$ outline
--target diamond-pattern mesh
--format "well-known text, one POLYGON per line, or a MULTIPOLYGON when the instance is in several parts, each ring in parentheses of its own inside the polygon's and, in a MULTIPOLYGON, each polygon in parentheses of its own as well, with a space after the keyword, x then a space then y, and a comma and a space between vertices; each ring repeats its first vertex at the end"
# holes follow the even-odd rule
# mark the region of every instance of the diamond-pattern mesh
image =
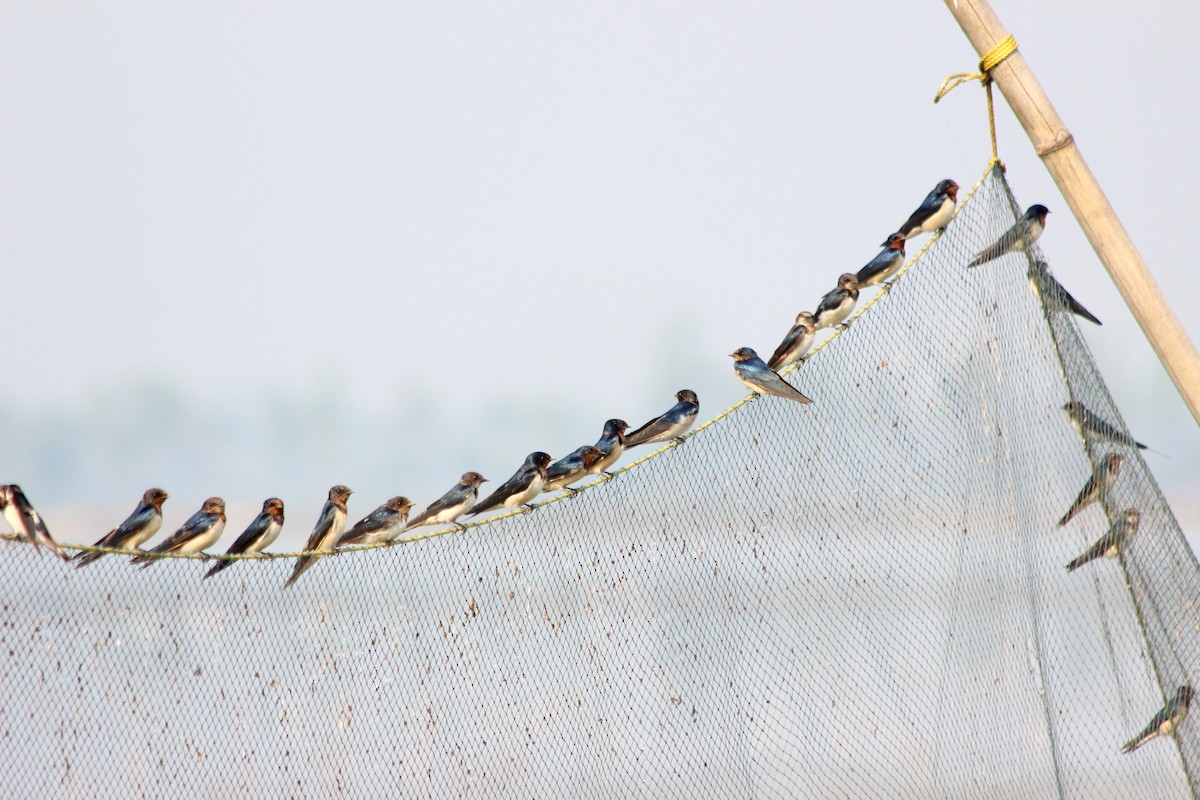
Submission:
POLYGON ((1121 421, 1073 318, 1031 293, 1022 253, 967 271, 965 263, 1016 219, 1007 184, 993 172, 942 236, 879 302, 790 377, 814 405, 760 397, 678 446, 577 496, 461 533, 323 559, 287 592, 290 560, 249 560, 203 583, 204 562, 168 559, 143 572, 115 554, 79 571, 9 540, 0 549, 0 797, 426 796, 431 797, 1194 797, 1200 719, 1126 756, 1120 750, 1200 664, 1200 573, 1139 452, 1080 438, 1061 406, 1072 398, 1119 427, 1121 421), (1141 528, 1121 560, 1100 559, 1069 575, 1064 568, 1130 506, 1142 510, 1141 528), (1054 526, 1105 452, 1126 456, 1108 506, 1092 505, 1061 530, 1054 526))

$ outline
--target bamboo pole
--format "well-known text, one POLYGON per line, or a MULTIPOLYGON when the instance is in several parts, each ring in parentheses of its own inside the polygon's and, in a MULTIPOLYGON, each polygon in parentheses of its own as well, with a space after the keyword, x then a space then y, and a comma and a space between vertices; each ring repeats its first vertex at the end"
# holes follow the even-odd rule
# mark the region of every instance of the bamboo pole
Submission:
MULTIPOLYGON (((1196 420, 1200 424, 1200 357, 1082 156, 1071 135, 1018 50, 990 71, 991 77, 1004 96, 1098 256, 1196 420)), ((948 8, 981 58, 1009 35, 986 0, 944 0, 948 8)))

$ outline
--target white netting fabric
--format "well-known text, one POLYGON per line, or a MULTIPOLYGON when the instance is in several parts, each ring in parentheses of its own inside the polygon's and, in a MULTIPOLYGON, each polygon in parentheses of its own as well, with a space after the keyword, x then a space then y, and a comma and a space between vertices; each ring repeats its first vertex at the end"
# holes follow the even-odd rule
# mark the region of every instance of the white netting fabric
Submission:
POLYGON ((1200 664, 1200 573, 1175 521, 1137 451, 1080 438, 1061 407, 1074 398, 1116 425, 1121 421, 1072 317, 1043 305, 1029 287, 1023 254, 966 271, 967 260, 1014 222, 1014 204, 1002 176, 994 172, 895 289, 798 370, 797 384, 817 400, 811 407, 769 398, 749 402, 679 446, 577 497, 462 533, 324 559, 285 592, 290 560, 248 560, 203 583, 207 563, 170 559, 142 572, 117 555, 78 571, 13 540, 0 544, 0 791, 3 797, 263 796, 594 797, 1181 797, 1194 795, 1200 719, 1128 756, 1119 751, 1200 664), (1069 575, 1064 567, 1129 507, 1141 509, 1141 526, 1122 560, 1099 560, 1069 575), (1107 505, 1092 505, 1062 530, 1054 526, 1103 454, 1116 449, 1126 461, 1107 505))

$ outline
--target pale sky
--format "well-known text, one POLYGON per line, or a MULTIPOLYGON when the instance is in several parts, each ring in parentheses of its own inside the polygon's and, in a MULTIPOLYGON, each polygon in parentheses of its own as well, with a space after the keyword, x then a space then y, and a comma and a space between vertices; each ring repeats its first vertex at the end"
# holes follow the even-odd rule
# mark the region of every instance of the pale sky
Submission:
MULTIPOLYGON (((697 389, 705 420, 743 396, 726 354, 744 344, 769 352, 799 309, 812 306, 843 271, 857 270, 941 177, 972 186, 990 157, 982 89, 965 85, 936 107, 930 101, 945 75, 974 70, 978 59, 941 2, 917 3, 456 3, 3 3, 0 7, 0 276, 6 300, 0 327, 6 357, 0 407, 0 479, 22 483, 36 503, 97 527, 86 536, 67 523, 59 538, 92 540, 119 520, 151 484, 171 491, 167 525, 178 524, 212 493, 230 500, 230 529, 240 530, 268 494, 290 503, 283 545, 303 541, 331 483, 352 485, 354 519, 398 492, 424 507, 469 468, 501 481, 535 448, 560 455, 595 438, 610 415, 638 424, 670 405, 676 388, 697 389)), ((1200 336, 1200 295, 1190 231, 1200 181, 1190 35, 1200 14, 1195 4, 1003 2, 995 3, 1194 341, 1200 336)), ((1001 156, 1021 203, 1043 202, 1054 212, 1040 245, 1061 281, 1105 323, 1084 333, 1133 434, 1161 452, 1145 456, 1186 532, 1200 542, 1200 433, 1003 101, 998 108, 1001 156)))

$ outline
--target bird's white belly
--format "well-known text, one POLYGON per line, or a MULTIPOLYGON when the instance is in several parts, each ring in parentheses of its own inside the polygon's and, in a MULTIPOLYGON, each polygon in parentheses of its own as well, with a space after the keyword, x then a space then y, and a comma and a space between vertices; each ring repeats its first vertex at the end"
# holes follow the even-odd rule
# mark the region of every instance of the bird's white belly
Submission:
POLYGON ((555 479, 544 484, 543 491, 550 491, 564 488, 580 480, 586 473, 576 470, 561 476, 556 477, 555 479))
POLYGON ((923 223, 917 233, 931 233, 947 225, 954 213, 955 205, 954 200, 946 199, 939 210, 923 223))
POLYGON ((197 553, 207 549, 218 540, 225 526, 225 522, 218 520, 208 531, 198 536, 194 537, 180 546, 177 552, 182 553, 197 553))
POLYGON ((281 525, 273 522, 269 524, 266 530, 263 534, 257 541, 253 542, 247 547, 245 552, 250 553, 257 553, 262 551, 276 540, 281 530, 281 525))
POLYGON ((768 394, 762 387, 738 374, 739 380, 752 391, 758 394, 768 394))
POLYGON ((599 474, 605 470, 619 459, 623 451, 623 445, 614 446, 610 454, 603 456, 591 467, 589 471, 594 474, 599 474))
POLYGON ((22 536, 26 536, 25 527, 15 504, 11 503, 5 507, 3 514, 4 518, 15 534, 22 536))
POLYGON ((125 547, 132 549, 140 548, 143 544, 160 531, 162 524, 162 514, 154 516, 140 533, 130 538, 125 547))
POLYGON ((471 501, 467 500, 446 508, 429 518, 424 524, 441 523, 452 522, 462 515, 471 501))
POLYGON ((544 479, 538 475, 525 490, 510 496, 503 501, 502 505, 509 508, 514 508, 520 505, 527 503, 540 494, 544 487, 544 479))
POLYGON ((649 442, 663 442, 678 436, 687 428, 687 422, 681 421, 672 424, 665 430, 646 441, 649 442))
POLYGON ((346 515, 340 508, 335 508, 332 522, 329 529, 318 545, 315 549, 318 550, 331 551, 335 543, 339 539, 344 528, 346 515))
POLYGON ((848 300, 826 311, 819 322, 819 327, 831 328, 835 327, 841 323, 850 315, 854 304, 852 300, 848 300))

